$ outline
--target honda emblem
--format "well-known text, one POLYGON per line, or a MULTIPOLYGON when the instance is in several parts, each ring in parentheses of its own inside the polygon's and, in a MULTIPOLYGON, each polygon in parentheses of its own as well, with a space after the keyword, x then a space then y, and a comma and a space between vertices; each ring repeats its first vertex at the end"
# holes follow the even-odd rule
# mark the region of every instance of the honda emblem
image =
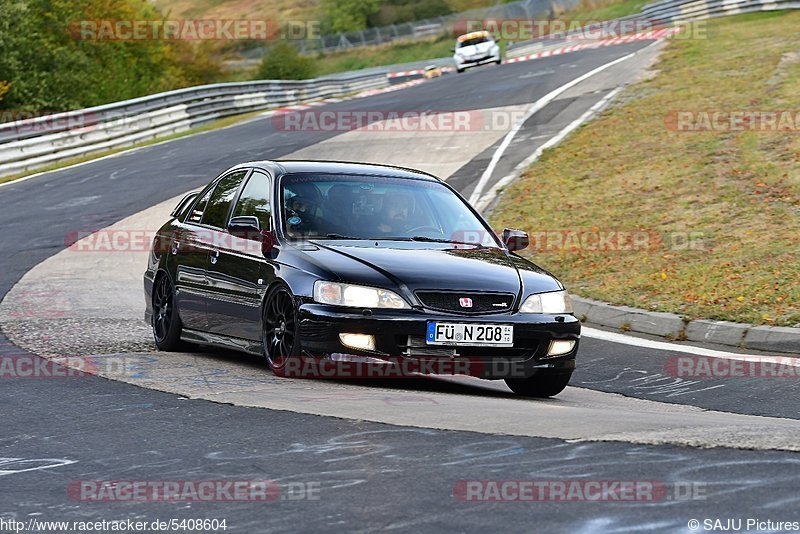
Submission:
POLYGON ((473 302, 471 298, 459 298, 459 303, 462 308, 470 308, 473 306, 473 302))

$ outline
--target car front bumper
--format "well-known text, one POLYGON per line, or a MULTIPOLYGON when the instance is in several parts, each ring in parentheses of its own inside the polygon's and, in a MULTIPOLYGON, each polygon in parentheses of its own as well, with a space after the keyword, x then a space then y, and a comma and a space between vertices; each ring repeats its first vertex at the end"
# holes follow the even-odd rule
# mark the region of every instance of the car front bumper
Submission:
POLYGON ((496 62, 500 60, 500 55, 491 54, 477 59, 470 59, 454 58, 457 68, 461 69, 480 65, 490 63, 496 62))
POLYGON ((366 310, 345 308, 314 303, 303 303, 299 309, 299 332, 304 355, 340 360, 373 360, 409 364, 405 369, 433 369, 432 374, 467 374, 489 379, 512 378, 527 378, 543 370, 568 373, 574 369, 580 336, 580 321, 572 315, 523 314, 513 313, 473 315, 468 316, 419 310, 366 310), (429 321, 460 323, 514 325, 514 347, 491 347, 426 345, 425 338, 429 321), (343 345, 339 335, 347 333, 370 335, 374 337, 374 350, 357 349, 343 345), (552 340, 573 340, 576 344, 570 352, 555 356, 547 356, 552 340), (426 366, 421 364, 435 362, 443 365, 426 366))

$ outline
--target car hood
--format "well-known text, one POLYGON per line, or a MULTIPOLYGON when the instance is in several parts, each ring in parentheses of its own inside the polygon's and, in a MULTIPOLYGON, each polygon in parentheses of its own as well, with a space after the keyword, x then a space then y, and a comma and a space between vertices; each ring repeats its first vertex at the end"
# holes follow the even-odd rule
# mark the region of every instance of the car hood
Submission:
POLYGON ((492 42, 487 42, 485 43, 480 43, 476 45, 472 45, 464 47, 457 49, 457 53, 468 57, 476 54, 480 54, 487 53, 492 47, 492 42))
POLYGON ((524 289, 525 293, 557 290, 562 286, 553 276, 524 259, 508 254, 503 250, 491 247, 481 248, 474 247, 456 248, 449 245, 413 243, 392 243, 388 245, 383 242, 361 241, 336 244, 328 242, 316 242, 311 246, 303 247, 302 253, 324 273, 320 273, 324 278, 352 283, 391 288, 395 287, 411 292, 421 289, 453 291, 482 291, 518 294, 524 289))

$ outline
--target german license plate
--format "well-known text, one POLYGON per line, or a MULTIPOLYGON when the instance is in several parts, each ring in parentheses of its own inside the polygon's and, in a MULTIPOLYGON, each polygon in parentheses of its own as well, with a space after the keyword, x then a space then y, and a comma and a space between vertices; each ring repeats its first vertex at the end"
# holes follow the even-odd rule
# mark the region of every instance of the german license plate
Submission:
POLYGON ((513 346, 513 325, 448 323, 428 321, 427 326, 426 344, 431 345, 461 345, 507 347, 513 346))

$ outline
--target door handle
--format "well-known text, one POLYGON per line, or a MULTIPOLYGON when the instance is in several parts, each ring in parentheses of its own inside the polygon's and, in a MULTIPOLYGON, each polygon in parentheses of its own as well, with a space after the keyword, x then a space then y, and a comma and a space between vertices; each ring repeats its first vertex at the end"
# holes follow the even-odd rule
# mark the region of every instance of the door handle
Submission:
POLYGON ((210 258, 211 264, 216 264, 218 260, 219 255, 219 251, 218 250, 214 250, 210 252, 210 258))

